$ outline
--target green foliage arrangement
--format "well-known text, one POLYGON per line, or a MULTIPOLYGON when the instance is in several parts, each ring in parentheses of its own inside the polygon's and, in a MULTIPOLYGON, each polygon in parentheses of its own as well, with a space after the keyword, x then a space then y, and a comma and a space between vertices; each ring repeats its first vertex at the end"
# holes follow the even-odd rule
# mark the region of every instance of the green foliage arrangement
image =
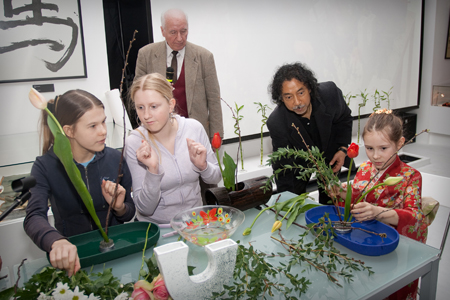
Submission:
POLYGON ((131 293, 133 290, 133 283, 124 284, 126 285, 121 284, 120 280, 113 275, 111 268, 106 269, 102 272, 96 273, 88 272, 81 270, 69 278, 65 271, 56 269, 52 267, 46 267, 40 272, 33 275, 29 281, 25 283, 23 289, 18 289, 15 295, 15 299, 38 299, 40 293, 48 293, 54 290, 59 282, 65 284, 66 282, 72 291, 77 287, 87 295, 93 294, 103 299, 113 299, 123 292, 131 293))
POLYGON ((287 241, 280 234, 280 238, 270 237, 285 246, 286 252, 271 253, 269 254, 255 250, 251 244, 249 248, 239 245, 233 279, 233 284, 224 286, 224 291, 213 294, 211 299, 273 299, 277 296, 281 299, 301 299, 301 295, 305 293, 311 284, 307 277, 291 271, 292 267, 298 265, 305 266, 310 269, 319 271, 325 274, 326 278, 337 286, 342 287, 338 278, 340 277, 347 282, 353 281, 355 271, 366 271, 370 276, 374 272, 360 260, 356 260, 340 252, 333 244, 333 228, 331 222, 327 221, 325 215, 319 224, 311 224, 307 227, 303 226, 306 230, 300 234, 298 240, 287 241), (278 257, 287 257, 289 261, 285 263, 279 262, 276 267, 272 259, 278 257), (310 242, 310 233, 315 237, 310 242))
MULTIPOLYGON (((272 176, 269 177, 263 189, 267 190, 271 188, 271 183, 281 174, 289 170, 289 171, 298 170, 299 172, 297 179, 308 180, 312 174, 315 174, 317 178, 317 183, 319 187, 325 190, 330 186, 339 186, 340 184, 339 178, 335 175, 329 165, 325 161, 318 147, 313 146, 308 151, 286 148, 280 148, 269 156, 268 165, 272 165, 285 159, 302 160, 310 162, 314 162, 307 167, 294 163, 291 165, 285 164, 273 172, 272 176)), ((337 201, 336 197, 332 197, 333 202, 337 201)))

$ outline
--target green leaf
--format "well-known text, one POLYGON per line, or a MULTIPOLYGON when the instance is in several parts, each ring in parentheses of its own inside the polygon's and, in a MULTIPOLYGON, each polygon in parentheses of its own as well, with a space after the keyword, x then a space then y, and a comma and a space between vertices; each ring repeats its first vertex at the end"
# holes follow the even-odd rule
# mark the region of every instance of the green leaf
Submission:
POLYGON ((319 204, 308 204, 303 206, 302 206, 299 212, 300 213, 298 214, 303 213, 307 211, 312 208, 319 206, 322 206, 319 204))
POLYGON ((277 215, 280 211, 282 211, 284 207, 290 207, 290 204, 301 198, 303 194, 302 194, 282 202, 278 202, 275 206, 275 210, 277 211, 277 215))
POLYGON ((234 191, 235 189, 235 171, 237 166, 233 159, 232 160, 231 156, 224 152, 223 161, 224 168, 223 173, 223 180, 225 188, 230 191, 230 190, 234 191))
POLYGON ((14 287, 10 287, 12 288, 9 288, 1 292, 0 293, 0 300, 8 300, 12 298, 14 294, 14 287))
POLYGON ((349 171, 347 181, 347 187, 345 203, 344 217, 344 221, 351 221, 347 218, 349 218, 351 206, 352 188, 349 181, 350 173, 351 167, 352 169, 353 157, 350 161, 349 171))
POLYGON ((69 140, 61 130, 60 127, 50 115, 52 113, 48 112, 49 114, 47 118, 48 125, 54 137, 54 141, 53 150, 63 165, 69 178, 80 196, 90 215, 96 224, 104 240, 108 242, 109 240, 101 225, 100 220, 99 220, 94 207, 92 198, 83 180, 82 180, 80 172, 74 163, 73 156, 69 140))
POLYGON ((297 218, 300 213, 299 212, 300 209, 302 204, 304 203, 304 198, 303 201, 299 201, 294 204, 295 206, 295 207, 291 212, 287 221, 286 225, 286 229, 288 229, 297 218))

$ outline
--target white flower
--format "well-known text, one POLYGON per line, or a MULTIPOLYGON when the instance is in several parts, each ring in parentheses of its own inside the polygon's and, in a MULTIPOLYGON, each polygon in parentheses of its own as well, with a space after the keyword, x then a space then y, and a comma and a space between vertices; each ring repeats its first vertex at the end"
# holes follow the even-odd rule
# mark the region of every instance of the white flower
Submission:
POLYGON ((42 292, 41 292, 38 298, 36 299, 39 300, 50 300, 53 298, 50 296, 48 296, 42 292))
POLYGON ((87 299, 90 300, 101 300, 100 297, 95 296, 92 292, 87 299))
POLYGON ((129 299, 128 296, 128 294, 124 292, 123 292, 117 296, 114 300, 125 300, 129 299))
POLYGON ((67 290, 65 294, 57 294, 53 295, 54 299, 55 300, 69 300, 73 299, 73 292, 71 290, 67 290))
POLYGON ((84 296, 84 291, 79 291, 79 287, 78 286, 76 287, 75 288, 73 292, 72 298, 69 299, 76 300, 87 300, 88 298, 85 294, 84 296))
POLYGON ((58 282, 57 285, 52 294, 55 298, 56 300, 59 299, 67 299, 65 296, 69 294, 72 294, 72 290, 71 292, 67 283, 63 284, 60 282, 58 282), (59 296, 63 297, 64 296, 64 298, 57 297, 59 296))

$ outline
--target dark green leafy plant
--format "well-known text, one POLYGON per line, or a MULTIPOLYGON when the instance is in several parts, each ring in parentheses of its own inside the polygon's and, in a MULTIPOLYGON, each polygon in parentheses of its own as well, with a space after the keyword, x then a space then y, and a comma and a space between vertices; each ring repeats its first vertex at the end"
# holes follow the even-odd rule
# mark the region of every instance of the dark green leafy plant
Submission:
POLYGON ((287 299, 299 299, 291 295, 294 294, 299 296, 306 291, 311 282, 304 277, 300 277, 299 274, 292 274, 289 268, 282 264, 276 267, 269 262, 270 258, 277 256, 285 257, 285 253, 273 254, 268 254, 255 250, 251 244, 249 248, 243 246, 239 244, 237 253, 235 270, 233 276, 233 281, 232 285, 225 285, 224 290, 220 293, 213 293, 212 299, 247 299, 245 298, 256 299, 259 297, 262 299, 273 299, 275 290, 287 299), (288 277, 290 285, 278 282, 280 276, 288 277))
MULTIPOLYGON (((271 183, 281 174, 287 171, 298 171, 297 179, 305 180, 309 180, 312 174, 315 174, 318 180, 317 181, 319 187, 325 190, 330 186, 335 186, 340 185, 339 179, 333 172, 329 165, 325 161, 320 151, 317 147, 313 146, 308 151, 285 148, 280 148, 269 156, 268 165, 272 165, 285 159, 301 160, 310 162, 307 167, 294 162, 292 165, 288 164, 283 165, 274 171, 267 181, 263 191, 265 191, 271 188, 271 183)), ((332 197, 333 202, 337 201, 335 197, 332 197)))
POLYGON ((347 282, 353 281, 355 271, 366 271, 370 275, 374 273, 370 267, 365 266, 364 262, 348 257, 333 246, 333 234, 334 230, 330 222, 325 220, 326 216, 317 224, 310 224, 304 232, 300 234, 298 241, 287 241, 280 235, 281 239, 270 237, 285 246, 287 253, 281 252, 268 254, 254 249, 251 243, 249 249, 239 244, 232 284, 223 286, 225 290, 220 293, 213 293, 211 299, 273 299, 277 295, 286 299, 300 299, 302 294, 306 292, 311 283, 306 277, 301 277, 299 273, 291 271, 294 265, 306 265, 308 268, 322 272, 333 283, 342 288, 338 278, 340 277, 347 282), (277 266, 270 260, 276 257, 289 257, 286 263, 279 262, 277 266), (314 236, 313 241, 309 241, 310 231, 314 236))
POLYGON ((367 271, 370 276, 373 272, 370 267, 365 266, 365 263, 350 257, 346 254, 342 254, 339 250, 335 248, 333 244, 334 228, 327 214, 320 219, 318 224, 311 223, 307 226, 310 229, 299 235, 299 241, 286 242, 283 238, 280 240, 273 237, 272 238, 289 247, 291 258, 288 265, 292 266, 296 264, 308 264, 310 269, 315 269, 324 273, 330 281, 341 287, 342 286, 336 276, 342 277, 345 281, 349 282, 353 281, 353 271, 367 271), (309 242, 307 238, 310 231, 315 237, 313 241, 309 242))
POLYGON ((16 299, 37 299, 41 292, 50 295, 57 286, 57 282, 67 283, 70 289, 73 290, 78 286, 79 290, 84 292, 85 295, 89 295, 92 293, 102 299, 113 299, 121 293, 126 292, 130 294, 133 290, 133 284, 130 283, 123 285, 118 278, 114 277, 111 268, 106 269, 99 273, 88 273, 82 269, 69 278, 64 270, 59 270, 52 267, 45 267, 40 273, 33 275, 29 281, 25 283, 23 289, 18 289, 15 295, 16 299))

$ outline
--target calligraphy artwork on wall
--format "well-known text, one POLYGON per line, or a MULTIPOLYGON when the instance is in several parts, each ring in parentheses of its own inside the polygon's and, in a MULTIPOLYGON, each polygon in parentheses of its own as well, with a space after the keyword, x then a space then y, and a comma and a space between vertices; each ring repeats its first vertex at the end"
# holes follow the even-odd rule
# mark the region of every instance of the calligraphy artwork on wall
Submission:
POLYGON ((33 81, 55 79, 82 78, 87 77, 86 68, 80 5, 78 0, 47 0, 43 2, 39 0, 0 0, 4 3, 0 7, 0 83, 10 82, 33 81))

